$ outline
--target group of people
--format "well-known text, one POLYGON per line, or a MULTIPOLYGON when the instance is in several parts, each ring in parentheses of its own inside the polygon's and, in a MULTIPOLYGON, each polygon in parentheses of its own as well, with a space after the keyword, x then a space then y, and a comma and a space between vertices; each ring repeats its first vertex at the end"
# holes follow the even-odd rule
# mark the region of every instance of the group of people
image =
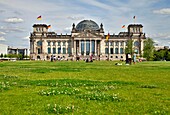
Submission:
POLYGON ((131 64, 133 60, 133 63, 136 64, 136 53, 133 53, 132 57, 131 54, 127 53, 129 54, 126 54, 126 64, 131 64))
POLYGON ((62 57, 58 57, 58 59, 55 55, 54 57, 52 54, 50 58, 51 62, 59 60, 57 61, 60 61, 64 59, 62 57))
POLYGON ((91 55, 90 57, 90 61, 87 57, 85 61, 86 62, 93 62, 93 55, 91 55))

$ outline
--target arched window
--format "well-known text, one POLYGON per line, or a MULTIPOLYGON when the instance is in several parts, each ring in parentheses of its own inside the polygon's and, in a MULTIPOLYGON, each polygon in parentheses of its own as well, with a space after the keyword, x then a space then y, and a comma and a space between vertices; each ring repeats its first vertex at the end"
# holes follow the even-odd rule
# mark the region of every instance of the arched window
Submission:
POLYGON ((37 46, 42 46, 42 41, 38 41, 37 44, 37 46))
POLYGON ((139 46, 139 42, 137 41, 135 41, 134 44, 134 46, 138 47, 139 46))

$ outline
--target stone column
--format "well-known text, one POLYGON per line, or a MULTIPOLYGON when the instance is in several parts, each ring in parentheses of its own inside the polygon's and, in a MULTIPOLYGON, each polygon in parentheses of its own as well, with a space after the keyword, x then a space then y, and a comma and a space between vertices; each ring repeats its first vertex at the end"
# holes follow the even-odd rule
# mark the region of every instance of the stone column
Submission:
POLYGON ((94 50, 96 56, 97 54, 97 40, 95 40, 95 52, 94 50))
POLYGON ((126 42, 124 40, 123 45, 123 49, 125 55, 126 42))
POLYGON ((81 54, 81 40, 79 40, 79 54, 81 54))
POLYGON ((92 46, 91 48, 92 43, 91 42, 93 41, 89 40, 90 49, 89 54, 90 56, 92 52, 92 46))
POLYGON ((34 48, 33 53, 34 53, 38 52, 35 50, 37 49, 36 46, 36 41, 34 39, 33 44, 33 50, 34 48))
MULTIPOLYGON (((140 49, 142 55, 143 53, 144 45, 144 41, 142 39, 140 42, 140 49)), ((140 53, 140 52, 139 51, 139 53, 140 53)))
POLYGON ((28 55, 28 50, 30 49, 26 49, 26 58, 28 55))
POLYGON ((108 52, 110 55, 110 41, 108 39, 108 52))
POLYGON ((72 49, 71 53, 73 56, 74 48, 74 41, 72 39, 71 44, 71 51, 72 49))
POLYGON ((53 54, 53 45, 51 40, 50 43, 51 54, 53 54))
POLYGON ((66 46, 66 54, 68 54, 68 41, 66 41, 65 46, 66 44, 65 48, 66 46))
POLYGON ((42 54, 45 53, 45 40, 42 40, 42 49, 41 47, 42 51, 41 50, 42 54))
POLYGON ((120 41, 117 43, 119 43, 118 46, 118 54, 120 54, 120 41))
POLYGON ((24 49, 24 56, 26 56, 26 49, 24 49))
POLYGON ((86 40, 84 40, 84 55, 86 55, 86 40))
POLYGON ((34 53, 33 52, 33 42, 31 40, 30 45, 30 54, 34 53))
POLYGON ((77 50, 76 45, 76 40, 74 40, 74 55, 76 55, 76 48, 77 50))
POLYGON ((63 54, 63 43, 62 41, 60 45, 61 49, 61 54, 63 54))
MULTIPOLYGON (((99 43, 97 47, 98 51, 99 56, 102 52, 101 51, 101 41, 99 41, 99 43)), ((103 55, 103 54, 102 53, 102 55, 103 55)))
POLYGON ((113 42, 113 54, 115 54, 115 42, 113 42))

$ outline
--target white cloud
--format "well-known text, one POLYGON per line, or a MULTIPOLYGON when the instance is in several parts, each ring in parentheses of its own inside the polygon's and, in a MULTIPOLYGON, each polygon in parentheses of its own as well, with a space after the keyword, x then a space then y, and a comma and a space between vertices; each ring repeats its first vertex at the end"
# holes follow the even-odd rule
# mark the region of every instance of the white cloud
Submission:
POLYGON ((6 27, 2 26, 1 25, 0 30, 7 32, 5 33, 12 32, 25 32, 24 28, 18 27, 6 27))
POLYGON ((0 13, 4 13, 6 11, 4 10, 0 10, 0 13))
POLYGON ((73 27, 66 27, 64 30, 65 33, 70 33, 72 28, 73 27))
POLYGON ((69 16, 68 19, 75 20, 81 20, 85 18, 80 16, 80 17, 69 16))
POLYGON ((5 35, 6 33, 5 32, 1 32, 0 30, 0 35, 5 35))
POLYGON ((28 40, 30 36, 27 36, 22 39, 27 40, 28 40))
POLYGON ((7 48, 8 46, 4 44, 0 44, 0 53, 7 54, 7 48))
POLYGON ((170 33, 156 33, 158 34, 154 34, 150 35, 151 38, 155 38, 166 39, 170 39, 170 33))
POLYGON ((162 8, 164 9, 154 10, 153 13, 162 14, 170 14, 170 8, 162 8))
POLYGON ((23 19, 15 17, 10 18, 6 19, 5 18, 5 22, 12 23, 20 23, 24 21, 23 19))
POLYGON ((161 43, 157 40, 153 40, 156 44, 161 43))
POLYGON ((0 41, 6 41, 6 40, 2 35, 0 38, 0 41))
POLYGON ((109 5, 105 4, 106 2, 105 3, 101 3, 101 2, 95 0, 91 0, 90 2, 87 0, 82 0, 80 1, 90 5, 104 9, 109 10, 111 10, 113 8, 109 5))

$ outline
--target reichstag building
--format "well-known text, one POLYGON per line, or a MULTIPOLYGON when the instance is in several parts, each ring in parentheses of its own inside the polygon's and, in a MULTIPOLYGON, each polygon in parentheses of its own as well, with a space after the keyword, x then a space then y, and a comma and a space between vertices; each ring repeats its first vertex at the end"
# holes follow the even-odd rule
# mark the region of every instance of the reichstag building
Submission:
POLYGON ((34 24, 33 27, 33 31, 30 35, 30 58, 33 59, 46 60, 50 59, 51 56, 54 56, 58 58, 67 59, 71 59, 75 60, 77 56, 81 59, 83 59, 87 58, 92 55, 93 59, 100 60, 107 60, 105 59, 114 60, 125 60, 126 56, 125 53, 125 49, 127 44, 127 40, 132 39, 133 41, 133 50, 139 55, 143 53, 144 41, 146 38, 144 33, 143 32, 143 26, 140 24, 132 24, 128 25, 128 32, 121 32, 117 35, 113 34, 110 34, 109 40, 106 40, 107 33, 104 32, 103 24, 102 23, 99 25, 95 22, 91 20, 83 20, 76 25, 73 23, 72 27, 71 34, 67 35, 68 34, 62 34, 58 35, 57 33, 48 31, 48 26, 45 24, 34 24))

